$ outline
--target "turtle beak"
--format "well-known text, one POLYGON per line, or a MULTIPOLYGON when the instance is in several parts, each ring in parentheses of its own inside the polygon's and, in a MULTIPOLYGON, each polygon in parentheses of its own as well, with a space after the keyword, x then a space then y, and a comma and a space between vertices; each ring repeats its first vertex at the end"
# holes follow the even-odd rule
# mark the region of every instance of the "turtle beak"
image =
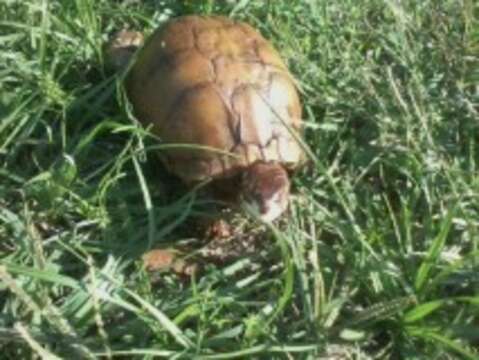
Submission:
POLYGON ((286 210, 288 203, 288 197, 281 196, 282 194, 277 193, 269 199, 264 199, 260 197, 255 197, 248 200, 244 198, 241 203, 244 210, 249 213, 265 222, 271 222, 275 220, 286 210))

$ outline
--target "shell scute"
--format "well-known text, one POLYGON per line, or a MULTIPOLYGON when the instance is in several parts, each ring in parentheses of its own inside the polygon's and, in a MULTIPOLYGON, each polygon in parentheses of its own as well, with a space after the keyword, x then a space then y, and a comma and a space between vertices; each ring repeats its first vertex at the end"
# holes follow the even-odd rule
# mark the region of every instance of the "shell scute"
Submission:
POLYGON ((127 78, 127 91, 135 113, 141 122, 153 126, 153 130, 164 142, 182 144, 182 147, 166 149, 163 154, 168 168, 187 182, 199 181, 209 177, 218 178, 234 175, 256 161, 260 160, 281 162, 288 168, 293 168, 302 162, 304 155, 292 132, 301 133, 301 109, 299 97, 291 76, 276 50, 255 30, 249 25, 221 17, 186 16, 171 21, 155 32, 140 52, 127 78), (205 147, 219 150, 209 152, 205 147), (187 148, 184 144, 193 145, 187 148), (225 155, 229 151, 232 156, 225 155))

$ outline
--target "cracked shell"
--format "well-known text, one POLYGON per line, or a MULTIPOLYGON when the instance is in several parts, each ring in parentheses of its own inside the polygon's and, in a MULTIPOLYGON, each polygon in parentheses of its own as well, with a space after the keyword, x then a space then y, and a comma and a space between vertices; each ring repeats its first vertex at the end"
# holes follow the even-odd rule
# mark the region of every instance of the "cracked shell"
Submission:
POLYGON ((170 21, 153 33, 139 52, 128 76, 126 85, 128 96, 136 116, 145 126, 152 125, 152 132, 160 137, 166 144, 183 144, 162 151, 161 156, 168 169, 188 183, 214 178, 221 178, 234 176, 256 161, 275 161, 291 171, 303 162, 304 154, 296 139, 302 132, 300 99, 292 78, 278 53, 262 35, 247 24, 222 17, 185 16, 170 21))

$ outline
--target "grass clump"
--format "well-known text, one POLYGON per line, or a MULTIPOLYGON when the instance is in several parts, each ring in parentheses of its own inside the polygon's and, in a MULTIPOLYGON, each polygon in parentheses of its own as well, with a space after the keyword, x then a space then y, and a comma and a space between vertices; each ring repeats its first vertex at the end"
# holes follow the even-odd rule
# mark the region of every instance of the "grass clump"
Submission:
POLYGON ((479 339, 479 194, 478 39, 477 4, 472 1, 255 1, 55 1, 11 0, 0 3, 0 252, 1 297, 0 336, 4 358, 97 358, 101 357, 226 359, 231 358, 442 358, 477 359, 479 339), (221 14, 250 22, 275 44, 288 63, 301 89, 312 165, 295 179, 295 196, 287 221, 278 228, 264 230, 267 252, 242 256, 221 267, 210 263, 201 276, 186 279, 172 273, 162 274, 159 282, 153 282, 137 260, 146 249, 179 242, 186 219, 200 208, 194 191, 175 199, 162 188, 152 140, 130 118, 113 74, 105 66, 103 47, 112 32, 127 27, 149 33, 168 18, 188 13, 221 14))

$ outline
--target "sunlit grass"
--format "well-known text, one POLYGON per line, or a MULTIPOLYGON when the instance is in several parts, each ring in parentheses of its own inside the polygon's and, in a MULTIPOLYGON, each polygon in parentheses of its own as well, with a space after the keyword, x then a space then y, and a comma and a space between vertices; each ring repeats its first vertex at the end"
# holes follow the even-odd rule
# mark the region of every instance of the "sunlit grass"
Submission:
POLYGON ((0 3, 0 307, 0 342, 4 358, 93 358, 102 357, 226 359, 231 358, 376 358, 473 359, 479 357, 479 181, 477 163, 479 158, 478 73, 479 38, 476 3, 472 1, 232 1, 59 1, 9 0, 0 3), (202 272, 192 278, 169 272, 154 277, 141 267, 141 255, 150 248, 172 246, 189 241, 201 247, 201 239, 184 239, 187 221, 205 209, 194 191, 173 193, 165 185, 169 180, 154 154, 162 148, 133 121, 115 77, 104 58, 104 44, 114 31, 127 27, 148 33, 168 18, 188 13, 223 14, 251 23, 272 41, 286 60, 301 89, 311 164, 294 179, 294 197, 287 219, 274 228, 256 229, 265 243, 261 252, 240 256, 224 264, 206 263, 202 272))

